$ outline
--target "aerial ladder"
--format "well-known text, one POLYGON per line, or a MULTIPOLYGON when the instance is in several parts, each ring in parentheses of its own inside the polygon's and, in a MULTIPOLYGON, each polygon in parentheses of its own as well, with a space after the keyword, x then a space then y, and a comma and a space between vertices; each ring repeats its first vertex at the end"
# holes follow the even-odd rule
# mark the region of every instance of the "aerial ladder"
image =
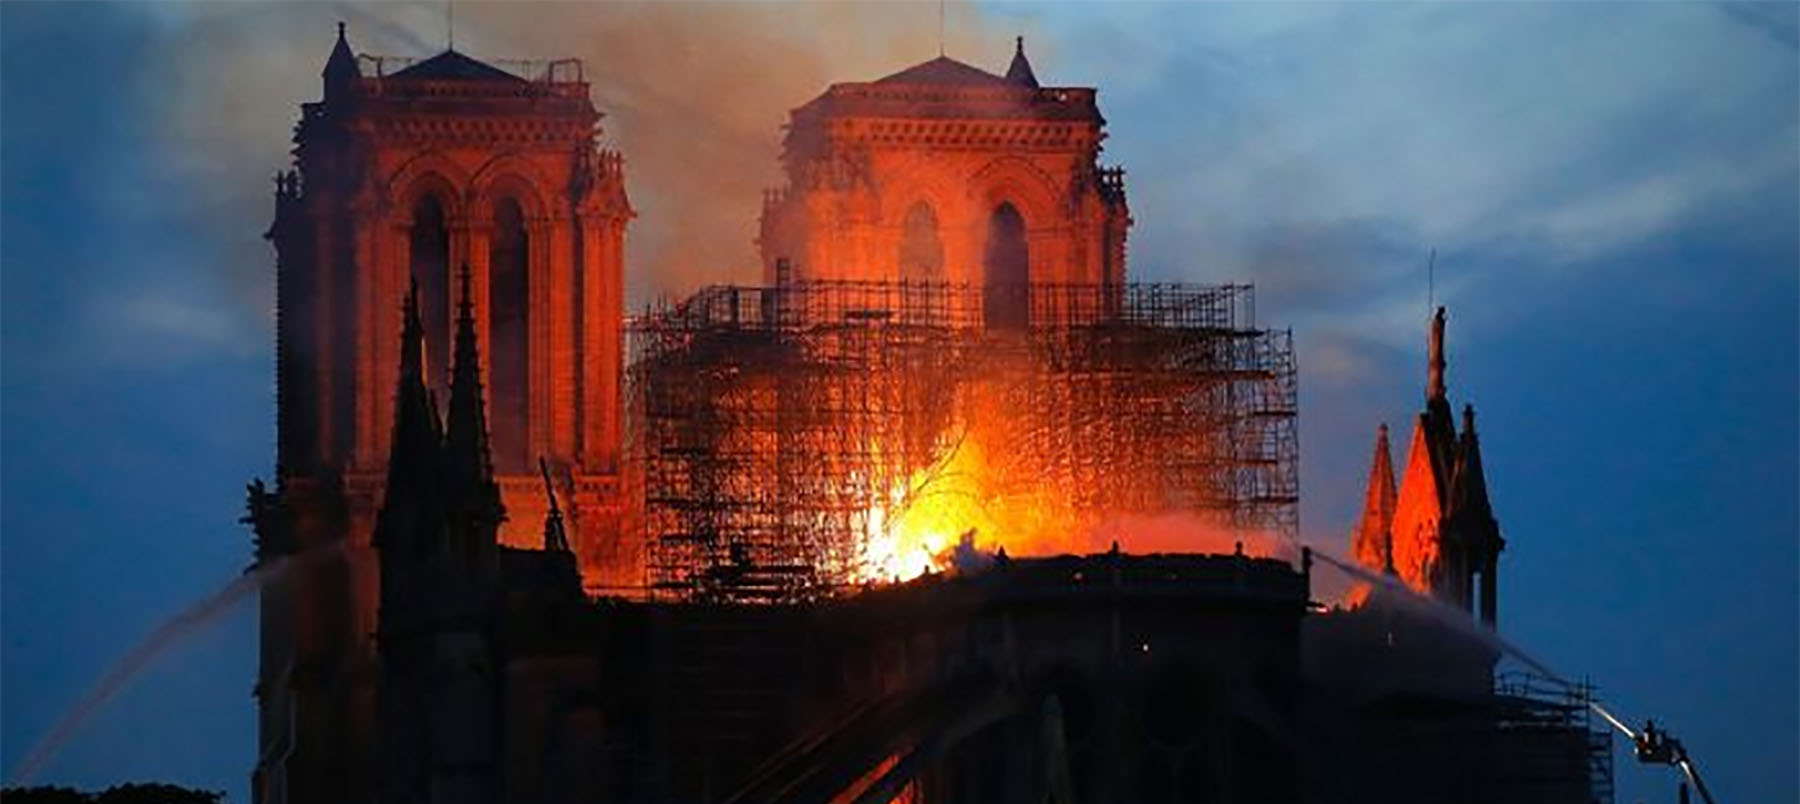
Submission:
POLYGON ((1647 720, 1642 731, 1634 731, 1596 702, 1591 702, 1590 707, 1631 740, 1636 758, 1642 763, 1667 765, 1679 768, 1686 777, 1679 789, 1679 803, 1685 804, 1689 802, 1688 787, 1690 783, 1699 794, 1704 804, 1717 804, 1702 780, 1696 765, 1681 742, 1666 731, 1658 729, 1653 720, 1647 720))

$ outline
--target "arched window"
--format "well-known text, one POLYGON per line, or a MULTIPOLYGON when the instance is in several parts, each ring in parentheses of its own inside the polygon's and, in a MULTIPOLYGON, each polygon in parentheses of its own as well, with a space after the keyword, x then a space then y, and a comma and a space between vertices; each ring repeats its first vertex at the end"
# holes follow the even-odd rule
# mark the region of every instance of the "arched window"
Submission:
POLYGON ((984 318, 989 328, 1025 328, 1029 322, 1029 255, 1024 218, 1011 203, 1002 203, 994 210, 989 221, 984 261, 984 318))
POLYGON ((492 408, 490 423, 492 457, 496 471, 509 474, 527 473, 531 463, 528 423, 529 399, 529 281, 530 243, 522 209, 515 199, 501 198, 495 205, 489 257, 489 304, 490 372, 492 408))
POLYGON ((413 221, 410 237, 410 273, 418 284, 421 322, 424 328, 425 364, 425 382, 436 392, 438 400, 447 401, 451 350, 449 235, 443 207, 435 195, 428 194, 418 200, 413 211, 413 221))
POLYGON ((917 202, 910 207, 905 215, 899 253, 899 276, 903 281, 916 282, 940 282, 944 280, 944 256, 942 243, 939 235, 937 218, 931 206, 923 202, 917 202))

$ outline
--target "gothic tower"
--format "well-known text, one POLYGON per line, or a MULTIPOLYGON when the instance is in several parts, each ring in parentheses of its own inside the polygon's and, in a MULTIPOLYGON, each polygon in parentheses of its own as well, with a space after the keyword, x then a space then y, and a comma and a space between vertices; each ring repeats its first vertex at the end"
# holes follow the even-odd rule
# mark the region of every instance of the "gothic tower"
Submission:
POLYGON ((766 195, 759 237, 766 281, 845 280, 945 282, 986 288, 985 316, 989 326, 1025 323, 1031 285, 1057 283, 1115 285, 1125 281, 1125 238, 1131 222, 1120 170, 1097 163, 1105 134, 1093 87, 1041 87, 1020 39, 1004 76, 942 56, 872 82, 840 83, 791 113, 783 154, 787 185, 766 195))
POLYGON ((623 231, 631 216, 618 153, 598 149, 599 119, 578 60, 496 67, 451 50, 415 63, 353 54, 341 25, 323 74, 323 99, 305 104, 294 135, 294 168, 277 176, 275 221, 267 234, 277 253, 277 491, 251 494, 262 562, 335 544, 348 559, 310 564, 264 597, 259 695, 261 749, 255 787, 260 803, 367 800, 370 793, 376 615, 381 575, 370 540, 384 496, 397 400, 392 380, 401 352, 405 290, 418 283, 419 375, 430 398, 452 398, 456 266, 469 266, 469 331, 485 348, 478 401, 485 407, 495 486, 510 516, 497 535, 506 544, 537 545, 546 504, 536 461, 544 459, 569 510, 569 534, 589 586, 634 584, 632 551, 618 538, 623 231))

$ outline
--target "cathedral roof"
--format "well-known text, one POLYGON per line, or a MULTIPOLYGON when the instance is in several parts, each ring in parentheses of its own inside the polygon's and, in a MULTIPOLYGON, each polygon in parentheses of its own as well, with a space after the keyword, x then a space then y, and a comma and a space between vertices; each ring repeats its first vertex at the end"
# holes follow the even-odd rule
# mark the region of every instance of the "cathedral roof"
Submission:
POLYGON ((394 73, 388 78, 407 78, 429 80, 492 81, 525 83, 525 79, 453 50, 446 51, 394 73))
POLYGON ((808 130, 824 119, 849 116, 927 120, 962 119, 1069 121, 1104 125, 1104 118, 1099 114, 1093 87, 1040 87, 1019 42, 1006 77, 942 55, 873 81, 835 83, 821 95, 793 110, 788 146, 817 134, 808 130))
POLYGON ((1010 84, 1006 78, 945 56, 940 56, 877 80, 876 84, 949 85, 956 86, 984 86, 991 85, 1004 86, 1010 84))

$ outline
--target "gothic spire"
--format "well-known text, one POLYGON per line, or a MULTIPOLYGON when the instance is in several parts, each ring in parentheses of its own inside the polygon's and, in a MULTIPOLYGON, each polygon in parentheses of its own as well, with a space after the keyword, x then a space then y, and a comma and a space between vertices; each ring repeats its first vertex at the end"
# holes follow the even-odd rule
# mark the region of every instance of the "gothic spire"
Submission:
POLYGON ((416 274, 409 277, 408 292, 403 305, 403 320, 401 362, 401 390, 405 390, 410 379, 417 378, 423 385, 423 328, 418 299, 418 286, 416 274))
POLYGON ((423 381, 423 328, 419 311, 416 278, 410 286, 405 302, 399 380, 396 392, 386 494, 376 532, 377 545, 385 549, 393 549, 403 544, 417 550, 435 540, 435 529, 439 519, 433 514, 438 488, 438 470, 442 449, 441 427, 434 402, 423 381))
POLYGON ((1391 530, 1392 560, 1397 575, 1416 591, 1432 590, 1440 552, 1440 524, 1443 518, 1447 477, 1437 469, 1429 414, 1420 414, 1415 421, 1397 492, 1391 530))
POLYGON ((447 490, 455 528, 465 524, 479 531, 487 531, 486 535, 477 534, 481 541, 492 541, 492 531, 505 518, 494 479, 485 416, 480 362, 473 310, 470 269, 465 261, 460 272, 460 289, 445 443, 447 490))
MULTIPOLYGON (((1465 582, 1472 584, 1475 576, 1479 574, 1479 617, 1488 628, 1493 628, 1497 619, 1498 557, 1506 546, 1489 500, 1472 406, 1465 406, 1463 413, 1463 430, 1458 446, 1450 516, 1451 524, 1461 545, 1465 563, 1462 569, 1465 582)), ((1477 591, 1471 588, 1466 592, 1471 594, 1477 591)))
POLYGON ((1015 53, 1005 76, 1007 81, 1035 89, 1040 86, 1023 48, 1023 36, 1017 36, 1016 41, 1015 53))
POLYGON ((341 20, 338 24, 337 39, 322 72, 325 99, 329 101, 339 96, 351 80, 360 77, 360 70, 355 56, 347 41, 345 25, 341 20))
POLYGON ((1391 455, 1388 429, 1385 423, 1379 427, 1370 469, 1362 517, 1354 537, 1353 557, 1366 568, 1379 572, 1393 572, 1393 557, 1392 530, 1397 498, 1396 484, 1391 455))
POLYGON ((1475 429, 1473 405, 1465 405, 1462 430, 1454 473, 1452 500, 1452 510, 1457 517, 1476 522, 1492 522, 1493 515, 1486 485, 1478 438, 1475 429))

